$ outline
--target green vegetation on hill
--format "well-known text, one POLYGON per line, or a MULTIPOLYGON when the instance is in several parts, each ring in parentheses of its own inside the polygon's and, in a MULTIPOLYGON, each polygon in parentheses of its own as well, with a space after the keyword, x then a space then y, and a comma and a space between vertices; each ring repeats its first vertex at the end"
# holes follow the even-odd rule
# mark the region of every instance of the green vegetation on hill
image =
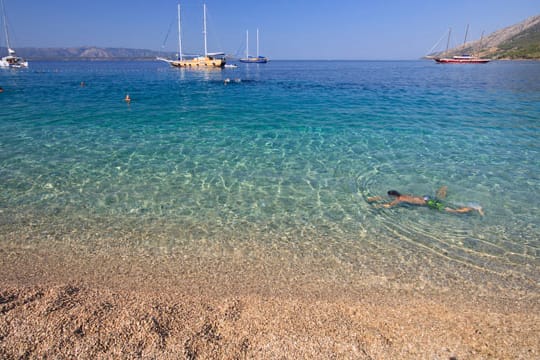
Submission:
POLYGON ((433 57, 442 56, 450 56, 464 54, 473 54, 481 57, 495 59, 529 59, 540 60, 540 14, 529 18, 519 23, 494 32, 479 40, 473 41, 449 50, 446 52, 437 52, 429 55, 433 57))
POLYGON ((497 58, 522 59, 540 59, 540 24, 539 22, 516 36, 499 45, 499 49, 495 54, 497 58))

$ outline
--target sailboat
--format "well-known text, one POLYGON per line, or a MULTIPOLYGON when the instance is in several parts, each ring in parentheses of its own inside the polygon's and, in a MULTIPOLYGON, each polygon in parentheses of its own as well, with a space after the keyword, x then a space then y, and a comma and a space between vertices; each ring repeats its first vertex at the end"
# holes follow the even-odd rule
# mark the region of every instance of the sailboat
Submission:
MULTIPOLYGON (((441 63, 445 64, 449 63, 456 64, 483 64, 487 63, 491 61, 491 59, 480 58, 469 54, 463 54, 461 55, 456 55, 450 58, 445 58, 437 57, 433 58, 437 63, 441 63)), ((448 32, 448 38, 445 53, 448 52, 449 43, 450 41, 451 27, 448 32)), ((463 45, 467 44, 466 43, 469 26, 468 24, 467 26, 465 35, 465 39, 463 45)))
POLYGON ((204 55, 187 58, 182 53, 181 28, 180 3, 178 5, 177 9, 178 23, 178 42, 179 52, 177 60, 171 60, 159 57, 156 59, 168 62, 172 67, 191 68, 221 68, 225 66, 226 62, 224 53, 208 53, 207 48, 206 16, 206 4, 203 4, 203 24, 204 46, 204 55))
POLYGON ((28 62, 22 58, 16 55, 15 50, 12 49, 10 45, 7 21, 5 8, 3 0, 0 0, 2 9, 4 29, 6 44, 8 55, 1 58, 0 61, 0 68, 28 68, 28 62))
POLYGON ((242 58, 238 61, 245 63, 267 63, 268 61, 267 57, 259 56, 259 30, 257 29, 256 35, 257 43, 256 41, 257 47, 257 52, 255 57, 249 55, 249 33, 246 29, 246 58, 242 58))

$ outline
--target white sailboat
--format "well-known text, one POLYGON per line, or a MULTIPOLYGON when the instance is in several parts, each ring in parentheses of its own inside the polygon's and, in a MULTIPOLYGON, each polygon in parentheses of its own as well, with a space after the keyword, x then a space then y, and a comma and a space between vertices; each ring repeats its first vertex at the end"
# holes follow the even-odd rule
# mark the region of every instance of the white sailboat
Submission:
POLYGON ((28 62, 22 58, 16 55, 15 51, 11 48, 9 40, 9 35, 5 8, 3 0, 1 0, 2 19, 3 21, 5 38, 8 55, 1 58, 0 61, 0 68, 28 68, 28 62))
POLYGON ((181 25, 180 5, 179 3, 177 8, 178 24, 178 42, 179 52, 177 61, 158 57, 158 60, 166 61, 166 62, 175 67, 198 68, 221 68, 225 66, 226 62, 224 53, 209 53, 207 49, 206 15, 206 4, 203 4, 203 24, 204 46, 204 55, 187 58, 182 54, 181 25))
POLYGON ((267 63, 268 59, 266 57, 262 56, 259 55, 259 31, 257 28, 256 37, 256 41, 257 49, 256 56, 250 56, 249 53, 249 33, 246 29, 246 57, 240 59, 240 62, 247 63, 267 63))

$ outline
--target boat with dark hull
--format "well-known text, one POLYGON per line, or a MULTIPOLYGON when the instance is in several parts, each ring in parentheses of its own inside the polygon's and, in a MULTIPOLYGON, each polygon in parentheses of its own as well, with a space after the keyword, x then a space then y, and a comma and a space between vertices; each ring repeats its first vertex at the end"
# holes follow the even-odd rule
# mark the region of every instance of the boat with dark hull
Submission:
MULTIPOLYGON (((491 59, 482 58, 468 54, 461 55, 457 55, 450 57, 433 57, 433 60, 438 63, 445 64, 485 64, 491 61, 491 59)), ((445 53, 448 53, 448 49, 450 40, 451 32, 451 28, 448 31, 448 37, 446 49, 445 53)), ((467 36, 469 27, 467 25, 463 46, 465 46, 467 40, 467 36)))
POLYGON ((249 53, 249 33, 250 32, 246 31, 246 57, 244 58, 239 59, 240 62, 245 63, 267 63, 269 58, 262 56, 259 55, 259 32, 257 28, 257 37, 256 35, 257 40, 256 45, 257 43, 257 55, 255 56, 250 56, 249 53))
POLYGON ((481 58, 470 55, 460 55, 458 56, 454 56, 451 58, 434 58, 434 60, 438 63, 446 63, 465 64, 469 63, 470 64, 483 64, 487 63, 491 61, 491 59, 489 59, 481 58))

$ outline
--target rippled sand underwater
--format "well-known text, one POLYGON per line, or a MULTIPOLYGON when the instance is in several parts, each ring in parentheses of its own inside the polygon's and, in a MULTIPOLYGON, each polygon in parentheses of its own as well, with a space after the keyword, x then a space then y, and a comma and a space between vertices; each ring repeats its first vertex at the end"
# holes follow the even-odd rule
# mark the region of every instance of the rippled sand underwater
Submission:
POLYGON ((26 72, 0 74, 5 91, 1 96, 0 124, 1 232, 4 244, 35 247, 74 246, 92 252, 117 248, 144 253, 209 259, 222 253, 221 262, 233 255, 240 264, 254 264, 268 258, 272 266, 299 270, 298 259, 308 262, 310 270, 323 277, 339 268, 340 281, 363 271, 376 275, 422 273, 427 281, 439 282, 462 267, 488 274, 511 275, 524 281, 520 286, 537 286, 539 258, 539 206, 530 197, 540 190, 538 174, 539 68, 535 63, 494 63, 481 67, 449 67, 423 62, 279 62, 208 73, 181 71, 150 63, 38 63, 26 72), (382 210, 365 201, 369 196, 383 195, 392 188, 404 193, 433 195, 441 185, 449 186, 448 201, 454 205, 481 204, 486 214, 453 215, 411 205, 382 210), (241 78, 242 82, 225 84, 224 78, 241 78), (128 105, 123 100, 128 92, 132 100, 128 105))

